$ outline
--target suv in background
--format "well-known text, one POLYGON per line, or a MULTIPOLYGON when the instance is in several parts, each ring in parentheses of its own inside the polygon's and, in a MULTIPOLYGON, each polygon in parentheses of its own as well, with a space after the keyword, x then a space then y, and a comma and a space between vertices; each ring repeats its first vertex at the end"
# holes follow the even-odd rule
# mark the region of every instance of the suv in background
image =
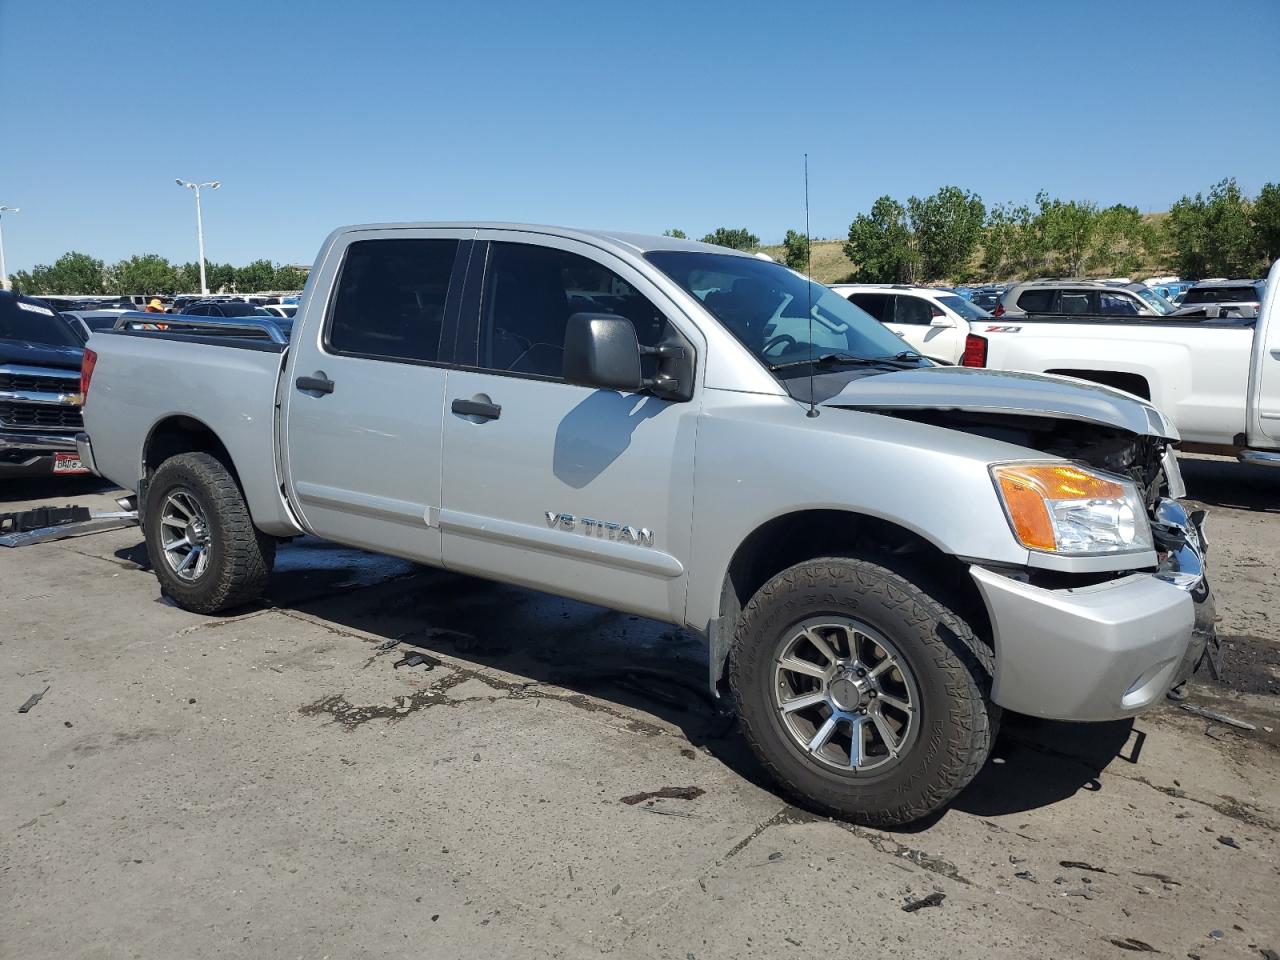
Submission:
POLYGON ((1233 306, 1250 305, 1260 308, 1265 288, 1265 282, 1260 280, 1214 280, 1197 282, 1188 290, 1182 304, 1184 308, 1208 304, 1229 305, 1233 306))
POLYGON ((1065 315, 1159 317, 1171 315, 1176 309, 1173 304, 1141 283, 1116 284, 1098 280, 1036 280, 1013 285, 1006 291, 992 315, 996 317, 1019 317, 1031 314, 1056 314, 1065 315))
POLYGON ((957 364, 963 354, 969 321, 990 319, 992 315, 980 307, 951 291, 905 285, 837 284, 832 289, 890 329, 918 352, 930 359, 947 364, 957 364))

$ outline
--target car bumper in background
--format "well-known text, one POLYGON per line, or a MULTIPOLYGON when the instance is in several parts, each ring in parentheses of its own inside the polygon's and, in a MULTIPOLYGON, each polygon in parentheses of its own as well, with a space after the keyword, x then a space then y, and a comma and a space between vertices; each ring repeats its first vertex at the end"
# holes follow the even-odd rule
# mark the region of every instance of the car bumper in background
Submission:
POLYGON ((1156 574, 1133 574, 1111 582, 1073 589, 1044 589, 977 565, 970 569, 986 604, 994 632, 996 669, 992 695, 997 704, 1017 712, 1060 720, 1095 721, 1127 717, 1150 707, 1193 671, 1213 634, 1214 604, 1203 566, 1203 546, 1199 527, 1175 501, 1164 501, 1156 518, 1167 526, 1184 529, 1183 546, 1169 552, 1156 574))
POLYGON ((11 478, 52 474, 56 453, 75 453, 77 449, 75 439, 70 435, 30 433, 14 431, 0 432, 0 478, 11 478))

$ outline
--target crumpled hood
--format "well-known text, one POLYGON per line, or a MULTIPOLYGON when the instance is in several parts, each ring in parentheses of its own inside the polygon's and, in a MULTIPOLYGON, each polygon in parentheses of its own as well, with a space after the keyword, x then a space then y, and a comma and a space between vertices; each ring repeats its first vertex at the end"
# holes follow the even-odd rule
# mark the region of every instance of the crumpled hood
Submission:
POLYGON ((1073 378, 1022 372, 939 366, 898 371, 854 380, 821 406, 862 410, 870 412, 925 409, 1049 416, 1093 423, 1169 440, 1180 439, 1176 427, 1151 404, 1122 391, 1073 378))
POLYGON ((0 338, 0 363, 19 364, 33 366, 51 367, 79 371, 84 348, 49 344, 31 343, 0 338))

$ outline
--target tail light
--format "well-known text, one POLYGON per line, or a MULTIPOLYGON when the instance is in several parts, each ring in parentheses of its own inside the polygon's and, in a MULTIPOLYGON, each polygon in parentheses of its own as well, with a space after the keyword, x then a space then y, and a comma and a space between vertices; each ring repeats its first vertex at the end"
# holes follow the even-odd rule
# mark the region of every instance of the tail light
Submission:
POLYGON ((90 384, 97 360, 97 353, 91 349, 86 348, 83 353, 80 377, 80 392, 82 405, 87 399, 90 384))
POLYGON ((986 366, 987 357, 988 341, 984 338, 970 333, 966 338, 964 351, 961 360, 961 366, 981 368, 986 366))
POLYGON ((997 302, 992 312, 992 316, 997 317, 1002 317, 1005 313, 1005 308, 1001 302, 997 302))

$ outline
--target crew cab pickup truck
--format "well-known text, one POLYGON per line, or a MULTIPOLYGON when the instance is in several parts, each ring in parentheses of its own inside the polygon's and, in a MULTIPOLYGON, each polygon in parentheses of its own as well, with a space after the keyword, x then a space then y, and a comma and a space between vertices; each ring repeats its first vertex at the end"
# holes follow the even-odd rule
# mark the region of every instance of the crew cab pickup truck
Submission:
POLYGON ((1180 505, 1174 426, 1153 406, 1126 393, 1060 378, 935 366, 837 294, 777 264, 709 245, 669 238, 535 226, 457 223, 351 226, 328 236, 311 272, 288 339, 268 319, 123 316, 114 331, 93 333, 84 363, 86 430, 79 447, 97 472, 138 493, 145 538, 162 591, 184 609, 211 614, 250 601, 266 585, 278 541, 303 533, 679 624, 707 639, 712 689, 732 692, 747 739, 773 777, 813 807, 872 824, 904 824, 941 807, 969 782, 987 758, 1002 708, 1077 721, 1126 717, 1162 699, 1200 660, 1213 620, 1199 521, 1180 505))
POLYGON ((1185 451, 1235 456, 1244 461, 1280 465, 1280 263, 1273 264, 1261 307, 1254 316, 1227 315, 1214 306, 1198 308, 1199 316, 1127 317, 1078 315, 1029 314, 971 323, 961 363, 967 366, 1061 374, 1112 386, 1152 401, 1176 425, 1185 451))
POLYGON ((78 457, 75 436, 82 429, 80 399, 80 372, 83 342, 64 318, 41 300, 0 290, 0 479, 57 474, 87 474, 78 457))

